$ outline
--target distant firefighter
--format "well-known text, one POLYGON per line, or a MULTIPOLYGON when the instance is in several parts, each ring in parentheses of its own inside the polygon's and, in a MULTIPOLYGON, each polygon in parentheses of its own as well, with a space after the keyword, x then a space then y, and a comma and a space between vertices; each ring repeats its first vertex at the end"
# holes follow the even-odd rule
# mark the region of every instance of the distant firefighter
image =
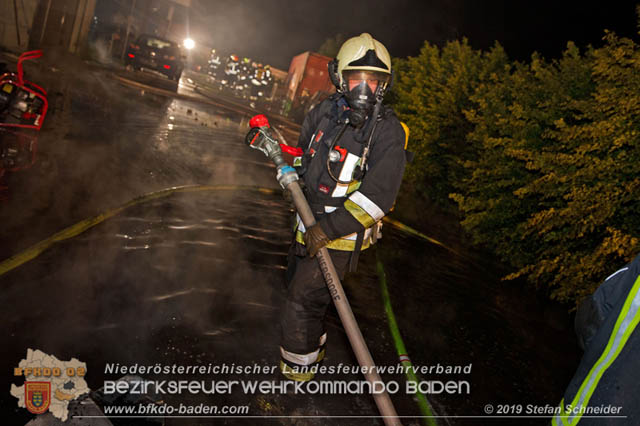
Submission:
POLYGON ((220 81, 223 87, 230 90, 234 90, 238 81, 238 77, 240 72, 240 66, 239 59, 237 55, 230 55, 226 60, 225 64, 224 75, 223 79, 220 81))
POLYGON ((270 94, 271 82, 271 73, 269 65, 264 66, 260 63, 254 63, 255 65, 253 68, 253 74, 251 80, 251 100, 256 100, 263 99, 270 94))
POLYGON ((217 49, 212 49, 210 55, 208 62, 208 69, 207 73, 215 80, 221 78, 222 68, 222 63, 219 55, 216 50, 217 49))

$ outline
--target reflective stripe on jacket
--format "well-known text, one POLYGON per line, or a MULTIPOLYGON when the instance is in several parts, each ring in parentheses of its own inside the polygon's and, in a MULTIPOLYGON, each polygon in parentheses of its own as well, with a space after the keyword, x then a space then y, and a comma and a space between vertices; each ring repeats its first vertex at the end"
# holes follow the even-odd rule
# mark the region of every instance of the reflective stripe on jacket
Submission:
POLYGON ((603 426, 610 425, 623 426, 640 424, 640 405, 638 399, 640 388, 640 330, 637 326, 640 321, 640 256, 637 256, 630 264, 608 277, 599 287, 596 292, 581 304, 576 315, 576 329, 579 339, 584 345, 585 352, 573 378, 567 388, 557 414, 552 418, 552 426, 594 425, 603 426), (610 407, 598 417, 592 417, 598 413, 588 413, 600 407, 610 407), (616 413, 611 412, 612 407, 616 413))

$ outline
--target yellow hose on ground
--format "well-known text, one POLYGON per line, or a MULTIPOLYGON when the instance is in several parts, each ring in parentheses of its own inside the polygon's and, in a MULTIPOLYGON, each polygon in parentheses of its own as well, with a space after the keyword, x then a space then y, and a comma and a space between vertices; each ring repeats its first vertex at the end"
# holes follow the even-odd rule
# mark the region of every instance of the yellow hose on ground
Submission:
MULTIPOLYGON (((0 263, 0 276, 33 259, 56 243, 74 237, 133 206, 156 199, 165 197, 177 192, 195 192, 229 190, 238 190, 258 192, 271 195, 280 190, 253 186, 231 185, 189 185, 169 188, 143 195, 134 199, 119 207, 108 210, 96 216, 81 221, 57 233, 50 237, 35 244, 23 251, 5 260, 0 263)), ((390 217, 383 217, 384 221, 402 231, 421 238, 455 253, 455 251, 438 241, 390 217)))
POLYGON ((173 187, 147 194, 136 198, 119 207, 108 210, 98 215, 81 221, 59 232, 48 238, 37 243, 23 251, 5 260, 0 263, 0 276, 25 263, 35 258, 54 244, 61 241, 74 237, 112 217, 120 213, 124 210, 138 204, 167 196, 177 192, 192 192, 226 190, 240 190, 261 192, 267 194, 272 194, 277 192, 277 190, 250 186, 226 185, 192 185, 188 186, 173 187))

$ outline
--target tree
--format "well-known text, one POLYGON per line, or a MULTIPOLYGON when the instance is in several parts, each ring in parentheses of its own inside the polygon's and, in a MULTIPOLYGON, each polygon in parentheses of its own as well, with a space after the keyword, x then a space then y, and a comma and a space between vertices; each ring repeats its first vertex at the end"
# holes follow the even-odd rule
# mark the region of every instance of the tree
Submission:
POLYGON ((582 53, 571 41, 560 59, 549 62, 535 53, 529 63, 511 62, 497 43, 489 52, 474 51, 465 40, 447 43, 442 49, 425 42, 418 56, 393 60, 398 82, 387 100, 411 130, 409 149, 416 153, 414 162, 407 167, 406 178, 411 188, 443 206, 453 209, 447 202, 453 199, 463 227, 475 243, 490 250, 514 271, 504 279, 525 278, 539 288, 548 290, 550 297, 566 303, 575 303, 594 290, 605 277, 632 259, 640 249, 640 121, 640 47, 634 41, 606 33, 604 46, 596 49, 589 47, 582 53))
POLYGON ((609 33, 605 47, 596 50, 588 49, 584 57, 571 42, 560 60, 548 63, 534 54, 530 65, 516 64, 510 72, 491 84, 480 86, 472 98, 477 107, 469 110, 467 116, 474 127, 468 138, 481 145, 477 160, 465 163, 471 175, 459 185, 460 191, 452 195, 464 216, 462 223, 476 241, 494 249, 496 254, 516 270, 506 278, 526 277, 531 283, 551 290, 551 297, 564 302, 574 303, 593 291, 603 278, 637 254, 640 219, 636 212, 640 205, 636 194, 640 188, 640 177, 638 128, 640 124, 640 57, 637 46, 630 40, 618 39, 609 33))
POLYGON ((461 181, 467 173, 462 164, 475 157, 476 149, 467 139, 467 135, 473 129, 464 112, 472 106, 471 96, 479 85, 491 77, 492 73, 499 72, 507 61, 506 54, 498 44, 486 55, 472 49, 465 39, 447 43, 441 50, 436 46, 425 43, 418 56, 398 61, 397 72, 398 76, 393 97, 395 109, 399 116, 411 129, 410 149, 416 153, 414 162, 408 166, 406 177, 417 189, 442 206, 447 206, 449 193, 453 192, 455 182, 461 181))

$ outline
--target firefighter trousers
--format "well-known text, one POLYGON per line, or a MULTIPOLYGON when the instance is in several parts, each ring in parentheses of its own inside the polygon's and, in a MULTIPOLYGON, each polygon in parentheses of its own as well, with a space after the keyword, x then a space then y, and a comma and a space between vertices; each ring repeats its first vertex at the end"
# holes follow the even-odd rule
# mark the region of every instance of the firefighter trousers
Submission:
MULTIPOLYGON (((281 318, 282 337, 281 346, 287 354, 309 354, 317 351, 324 342, 325 326, 325 317, 331 298, 323 275, 320 269, 317 258, 311 258, 305 254, 304 246, 294 242, 288 254, 287 283, 288 294, 281 318)), ((351 254, 347 251, 329 250, 330 255, 341 281, 347 270, 351 254)), ((307 365, 314 362, 294 361, 295 364, 307 365)), ((284 361, 292 361, 288 358, 283 354, 284 361)))

